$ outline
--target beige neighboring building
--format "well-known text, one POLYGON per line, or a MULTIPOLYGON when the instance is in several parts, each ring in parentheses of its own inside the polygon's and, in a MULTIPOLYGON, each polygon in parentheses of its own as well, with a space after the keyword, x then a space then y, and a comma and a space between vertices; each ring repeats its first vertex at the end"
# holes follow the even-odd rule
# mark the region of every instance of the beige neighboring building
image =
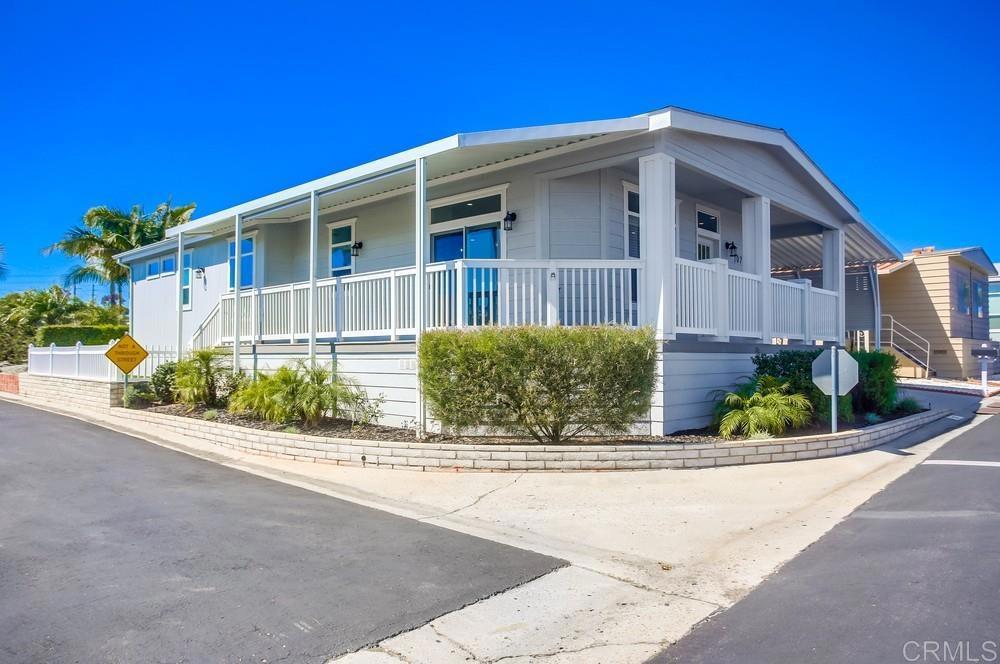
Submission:
POLYGON ((998 274, 991 260, 981 247, 944 250, 929 247, 914 250, 901 261, 880 264, 878 268, 878 281, 882 320, 881 340, 883 347, 892 349, 900 358, 902 376, 923 377, 928 371, 937 377, 961 379, 979 375, 979 364, 971 355, 972 348, 990 340, 988 285, 990 278, 998 274))

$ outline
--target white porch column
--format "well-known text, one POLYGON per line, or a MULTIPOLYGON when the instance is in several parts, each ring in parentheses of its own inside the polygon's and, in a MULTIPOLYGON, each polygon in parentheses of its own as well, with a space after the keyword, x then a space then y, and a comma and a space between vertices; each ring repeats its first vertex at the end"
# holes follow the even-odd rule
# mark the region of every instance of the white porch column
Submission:
POLYGON ((761 289, 759 298, 761 322, 761 338, 763 342, 770 343, 773 337, 772 330, 771 244, 770 201, 767 197, 757 197, 742 199, 742 228, 745 251, 744 256, 744 266, 747 272, 755 274, 761 278, 761 289))
POLYGON ((675 175, 676 163, 674 158, 662 152, 639 158, 640 220, 641 255, 645 275, 644 300, 640 304, 644 311, 642 322, 653 326, 658 340, 673 339, 676 306, 675 279, 676 233, 677 217, 675 175))
MULTIPOLYGON (((317 306, 316 289, 316 270, 318 239, 318 193, 314 191, 310 194, 309 269, 308 306, 308 342, 309 364, 314 367, 316 362, 316 310, 317 306)), ((294 341, 295 325, 296 321, 292 320, 292 335, 294 341)), ((294 300, 294 288, 291 296, 294 300)))
MULTIPOLYGON (((426 267, 427 259, 426 224, 426 158, 417 158, 415 162, 415 267, 414 290, 415 340, 418 348, 426 323, 426 267)), ((415 370, 416 386, 416 432, 418 437, 422 437, 425 430, 425 403, 420 385, 419 364, 417 361, 415 370)))
POLYGON ((233 269, 234 299, 234 306, 233 321, 234 326, 233 337, 233 371, 237 373, 240 369, 240 356, 241 306, 241 256, 242 216, 238 213, 235 217, 234 242, 234 265, 233 269))
MULTIPOLYGON (((176 269, 175 273, 176 279, 176 309, 177 313, 176 326, 176 357, 178 362, 182 359, 183 339, 183 290, 182 281, 184 272, 183 261, 184 246, 183 231, 179 231, 177 237, 177 250, 176 269)), ((193 292, 193 285, 191 289, 193 292)))
POLYGON ((823 255, 822 260, 823 288, 837 293, 836 329, 837 333, 837 343, 842 344, 846 341, 846 305, 845 250, 844 230, 836 229, 828 229, 823 231, 823 255))

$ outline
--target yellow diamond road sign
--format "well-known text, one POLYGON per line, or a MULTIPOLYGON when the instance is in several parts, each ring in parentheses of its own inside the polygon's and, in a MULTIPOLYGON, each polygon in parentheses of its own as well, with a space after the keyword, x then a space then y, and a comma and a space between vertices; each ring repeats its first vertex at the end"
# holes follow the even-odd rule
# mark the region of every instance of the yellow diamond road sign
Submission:
POLYGON ((134 339, 130 335, 126 334, 105 353, 108 359, 120 369, 123 373, 127 374, 132 371, 148 357, 148 352, 134 339))

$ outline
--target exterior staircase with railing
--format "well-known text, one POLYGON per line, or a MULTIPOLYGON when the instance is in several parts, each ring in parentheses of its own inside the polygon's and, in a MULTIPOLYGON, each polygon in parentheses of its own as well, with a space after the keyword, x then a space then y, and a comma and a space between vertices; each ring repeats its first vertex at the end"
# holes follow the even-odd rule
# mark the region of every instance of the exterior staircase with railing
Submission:
POLYGON ((881 347, 893 353, 913 365, 917 372, 922 372, 923 376, 913 376, 926 378, 931 377, 934 373, 930 365, 931 351, 931 346, 928 340, 902 324, 889 314, 882 314, 881 347))

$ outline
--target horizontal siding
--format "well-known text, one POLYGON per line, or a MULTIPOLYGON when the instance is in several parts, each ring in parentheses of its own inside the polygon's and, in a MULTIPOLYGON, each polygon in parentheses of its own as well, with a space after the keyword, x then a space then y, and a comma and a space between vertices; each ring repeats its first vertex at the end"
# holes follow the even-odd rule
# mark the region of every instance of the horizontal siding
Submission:
POLYGON ((665 352, 663 370, 666 377, 663 395, 666 422, 664 428, 666 433, 707 426, 711 421, 714 407, 719 391, 729 391, 744 378, 750 376, 754 369, 750 353, 675 353, 665 352))

